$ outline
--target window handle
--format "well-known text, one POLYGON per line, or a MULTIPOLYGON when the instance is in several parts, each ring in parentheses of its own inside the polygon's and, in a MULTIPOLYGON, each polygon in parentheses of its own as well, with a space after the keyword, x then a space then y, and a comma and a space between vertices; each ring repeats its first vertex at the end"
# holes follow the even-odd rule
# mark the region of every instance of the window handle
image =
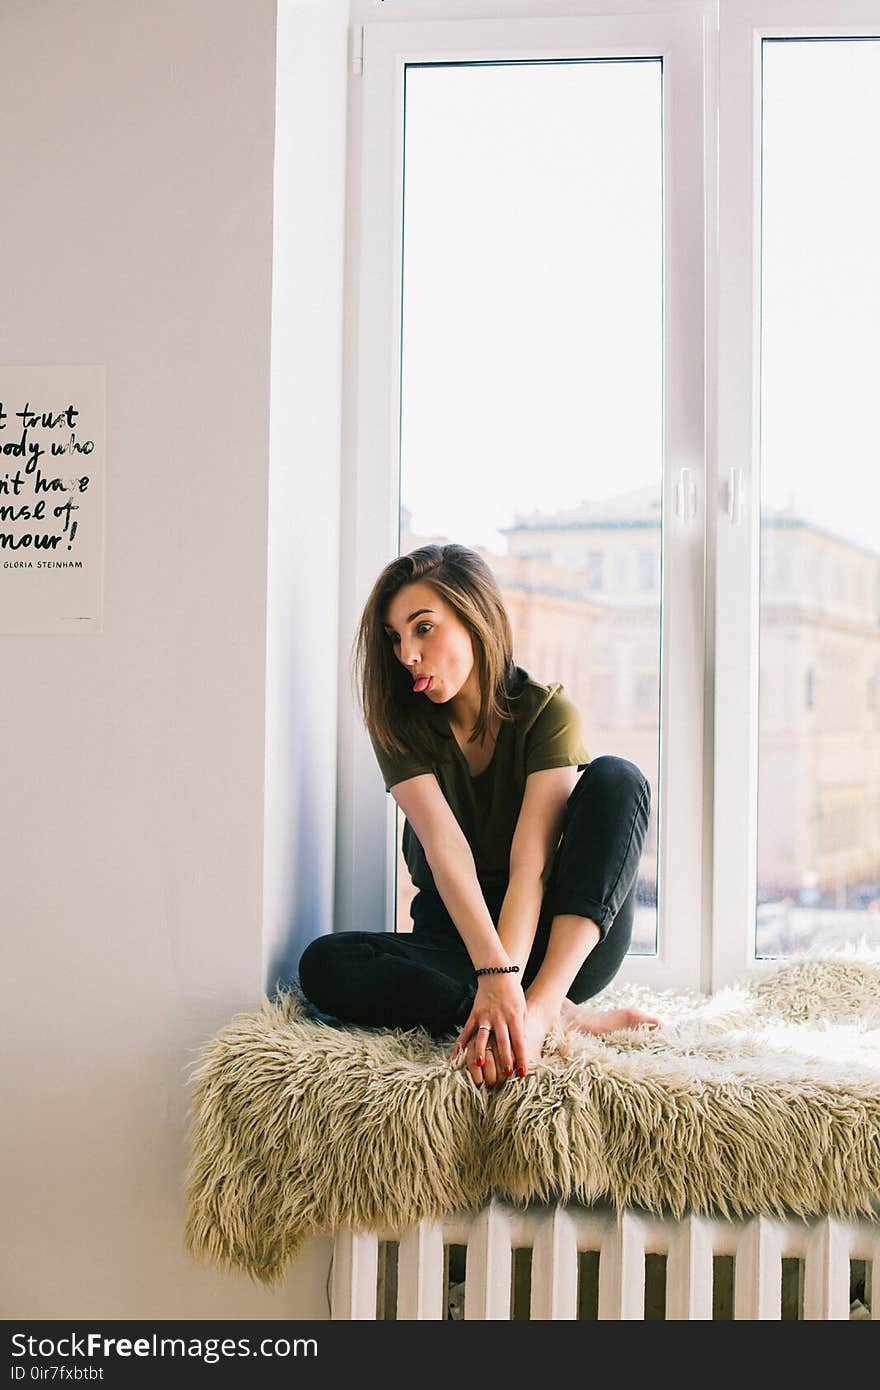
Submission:
POLYGON ((680 471, 679 478, 675 487, 675 513, 682 522, 686 522, 696 514, 696 486, 693 475, 693 471, 687 467, 683 467, 680 471))
POLYGON ((739 525, 742 519, 743 505, 743 469, 735 467, 731 467, 729 476, 728 487, 727 506, 728 516, 732 525, 739 525))

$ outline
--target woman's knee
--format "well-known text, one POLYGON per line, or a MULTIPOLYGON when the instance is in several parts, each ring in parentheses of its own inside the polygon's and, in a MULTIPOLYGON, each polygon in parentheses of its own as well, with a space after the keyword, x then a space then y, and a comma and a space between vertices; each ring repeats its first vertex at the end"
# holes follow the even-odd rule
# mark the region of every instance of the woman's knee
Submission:
POLYGON ((582 901, 602 904, 616 914, 637 870, 650 821, 650 788, 640 769, 631 761, 607 754, 595 760, 582 777, 590 779, 582 793, 576 787, 567 805, 562 838, 556 852, 551 879, 553 911, 562 912, 579 910, 563 904, 582 901))
POLYGON ((344 936, 353 934, 340 933, 321 936, 314 939, 307 945, 301 956, 298 969, 300 985, 305 995, 320 1008, 329 1007, 336 994, 336 985, 342 971, 346 970, 349 955, 344 936))
POLYGON ((596 827, 619 822, 621 818, 628 820, 633 816, 647 825, 651 809, 651 794, 650 785, 638 766, 628 760, 612 755, 603 755, 592 762, 582 775, 568 799, 565 818, 565 830, 570 829, 573 823, 585 834, 593 835, 596 827))
POLYGON ((650 803, 651 790, 649 782, 642 770, 633 762, 617 755, 601 755, 590 763, 588 768, 591 784, 622 790, 627 790, 639 796, 645 792, 650 803))

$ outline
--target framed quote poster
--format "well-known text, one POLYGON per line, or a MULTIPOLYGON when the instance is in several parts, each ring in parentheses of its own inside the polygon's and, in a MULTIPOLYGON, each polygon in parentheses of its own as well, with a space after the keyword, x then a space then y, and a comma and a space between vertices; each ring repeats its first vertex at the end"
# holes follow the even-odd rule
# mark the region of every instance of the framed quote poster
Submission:
POLYGON ((15 634, 102 632, 103 628, 103 590, 106 444, 106 367, 102 365, 0 365, 0 633, 15 634))

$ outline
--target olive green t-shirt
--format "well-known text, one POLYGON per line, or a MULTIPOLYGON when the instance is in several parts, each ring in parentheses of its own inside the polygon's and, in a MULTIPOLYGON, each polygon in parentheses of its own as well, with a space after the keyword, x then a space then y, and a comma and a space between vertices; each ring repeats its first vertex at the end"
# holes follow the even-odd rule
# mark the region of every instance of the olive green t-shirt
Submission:
MULTIPOLYGON (((472 850, 479 882, 484 889, 503 887, 508 883, 510 849, 529 773, 546 769, 574 765, 581 771, 589 765, 588 754, 582 742, 579 712, 565 694, 562 683, 540 684, 517 666, 518 681, 513 689, 514 720, 502 722, 490 764, 475 778, 449 724, 448 710, 443 704, 433 705, 426 700, 425 716, 439 735, 436 761, 424 762, 413 756, 387 754, 372 743, 387 791, 398 783, 420 774, 433 772, 472 850)), ((402 849, 415 888, 435 889, 434 879, 421 845, 407 819, 404 824, 402 849)))

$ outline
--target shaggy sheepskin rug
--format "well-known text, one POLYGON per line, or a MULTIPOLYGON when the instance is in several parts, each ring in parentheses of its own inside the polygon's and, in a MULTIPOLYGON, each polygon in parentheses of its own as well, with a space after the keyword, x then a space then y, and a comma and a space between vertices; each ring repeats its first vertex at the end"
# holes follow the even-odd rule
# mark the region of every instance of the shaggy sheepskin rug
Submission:
POLYGON ((451 1047, 422 1032, 342 1027, 316 1020, 295 987, 263 1001, 260 1012, 240 1014, 201 1050, 193 1065, 185 1248, 192 1257, 243 1270, 264 1284, 274 1284, 307 1236, 348 1227, 402 1232, 423 1218, 479 1207, 493 1194, 516 1203, 534 1198, 639 1207, 659 1213, 880 1216, 880 950, 863 945, 792 959, 762 977, 704 996, 615 983, 589 1003, 597 1008, 634 1005, 665 1020, 663 1029, 624 1030, 598 1037, 556 1029, 531 1073, 494 1088, 478 1087, 450 1057, 451 1047))

